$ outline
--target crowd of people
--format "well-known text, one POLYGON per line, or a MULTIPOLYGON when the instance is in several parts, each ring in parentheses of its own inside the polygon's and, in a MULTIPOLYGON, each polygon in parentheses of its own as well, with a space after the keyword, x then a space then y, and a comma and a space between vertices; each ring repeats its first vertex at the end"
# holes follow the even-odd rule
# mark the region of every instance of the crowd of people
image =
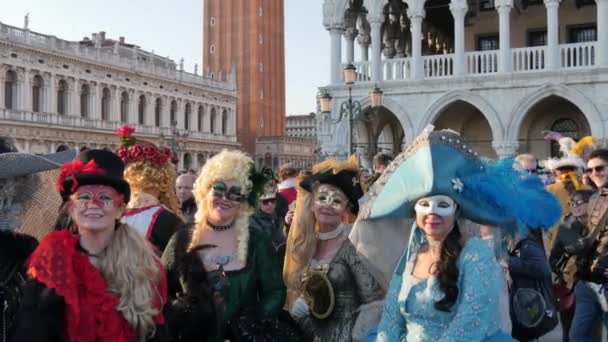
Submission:
POLYGON ((121 146, 115 151, 92 149, 37 156, 17 152, 8 138, 0 139, 0 297, 3 304, 0 341, 126 342, 131 341, 381 341, 532 341, 561 326, 564 341, 599 341, 608 319, 606 287, 608 278, 608 153, 587 136, 579 141, 547 131, 546 138, 560 144, 563 156, 540 162, 531 154, 523 154, 514 159, 492 160, 479 157, 455 131, 426 129, 396 157, 380 154, 373 159, 373 170, 362 169, 355 155, 343 161, 326 159, 307 171, 286 163, 277 171, 256 168, 252 159, 240 150, 223 151, 210 158, 201 169, 177 173, 171 150, 137 138, 133 129, 125 125, 116 132, 121 146))

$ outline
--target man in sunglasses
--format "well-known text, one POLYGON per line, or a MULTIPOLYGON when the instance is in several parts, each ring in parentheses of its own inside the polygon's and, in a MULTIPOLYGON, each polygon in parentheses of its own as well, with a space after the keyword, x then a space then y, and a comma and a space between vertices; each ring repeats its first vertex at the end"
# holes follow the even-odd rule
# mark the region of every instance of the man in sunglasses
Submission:
POLYGON ((575 286, 576 305, 570 335, 571 341, 588 341, 593 334, 593 329, 596 324, 601 322, 608 328, 608 306, 604 289, 608 283, 608 149, 597 149, 590 154, 588 158, 585 172, 599 189, 591 198, 588 207, 588 233, 584 242, 585 251, 581 259, 577 261, 577 275, 580 281, 575 286))
POLYGON ((265 185, 263 194, 261 195, 255 213, 250 218, 250 227, 251 227, 269 235, 272 240, 273 246, 279 257, 281 264, 284 256, 284 248, 286 237, 283 228, 283 222, 276 213, 278 195, 277 188, 273 181, 269 180, 265 185))

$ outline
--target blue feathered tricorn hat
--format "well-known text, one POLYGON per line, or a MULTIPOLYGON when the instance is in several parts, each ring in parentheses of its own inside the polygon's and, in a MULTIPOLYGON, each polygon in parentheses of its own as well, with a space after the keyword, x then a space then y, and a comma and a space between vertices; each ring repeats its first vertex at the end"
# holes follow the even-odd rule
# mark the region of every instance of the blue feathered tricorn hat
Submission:
POLYGON ((469 144, 462 139, 458 133, 450 130, 433 131, 433 126, 428 126, 405 151, 398 155, 368 192, 368 199, 363 206, 359 215, 359 219, 406 218, 414 216, 414 205, 418 199, 434 195, 447 195, 458 203, 461 217, 475 222, 509 229, 517 226, 522 230, 529 228, 550 228, 561 217, 561 208, 556 198, 544 189, 543 185, 538 177, 526 177, 513 168, 513 160, 486 161, 481 160, 469 144))

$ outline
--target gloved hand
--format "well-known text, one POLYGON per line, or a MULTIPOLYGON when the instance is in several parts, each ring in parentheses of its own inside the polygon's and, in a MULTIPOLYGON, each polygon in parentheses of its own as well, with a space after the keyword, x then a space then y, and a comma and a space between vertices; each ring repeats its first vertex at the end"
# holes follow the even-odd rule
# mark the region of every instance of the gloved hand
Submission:
POLYGON ((302 296, 299 297, 299 299, 298 297, 292 306, 290 314, 295 318, 293 319, 299 319, 309 315, 310 310, 308 305, 302 296))

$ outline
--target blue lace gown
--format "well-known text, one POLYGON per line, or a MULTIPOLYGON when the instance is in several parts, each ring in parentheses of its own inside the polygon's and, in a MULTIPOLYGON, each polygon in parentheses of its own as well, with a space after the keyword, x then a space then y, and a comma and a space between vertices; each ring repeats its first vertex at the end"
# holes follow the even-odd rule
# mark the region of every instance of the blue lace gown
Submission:
POLYGON ((506 333, 501 331, 499 300, 501 285, 500 270, 493 253, 484 241, 472 237, 464 246, 458 261, 459 276, 458 283, 459 292, 457 301, 449 312, 437 311, 433 305, 444 296, 434 275, 426 280, 419 280, 412 276, 413 265, 418 248, 414 249, 411 255, 403 257, 393 277, 389 291, 386 297, 382 319, 379 326, 376 342, 392 342, 405 341, 409 342, 428 341, 438 342, 507 341, 515 341, 506 333))

